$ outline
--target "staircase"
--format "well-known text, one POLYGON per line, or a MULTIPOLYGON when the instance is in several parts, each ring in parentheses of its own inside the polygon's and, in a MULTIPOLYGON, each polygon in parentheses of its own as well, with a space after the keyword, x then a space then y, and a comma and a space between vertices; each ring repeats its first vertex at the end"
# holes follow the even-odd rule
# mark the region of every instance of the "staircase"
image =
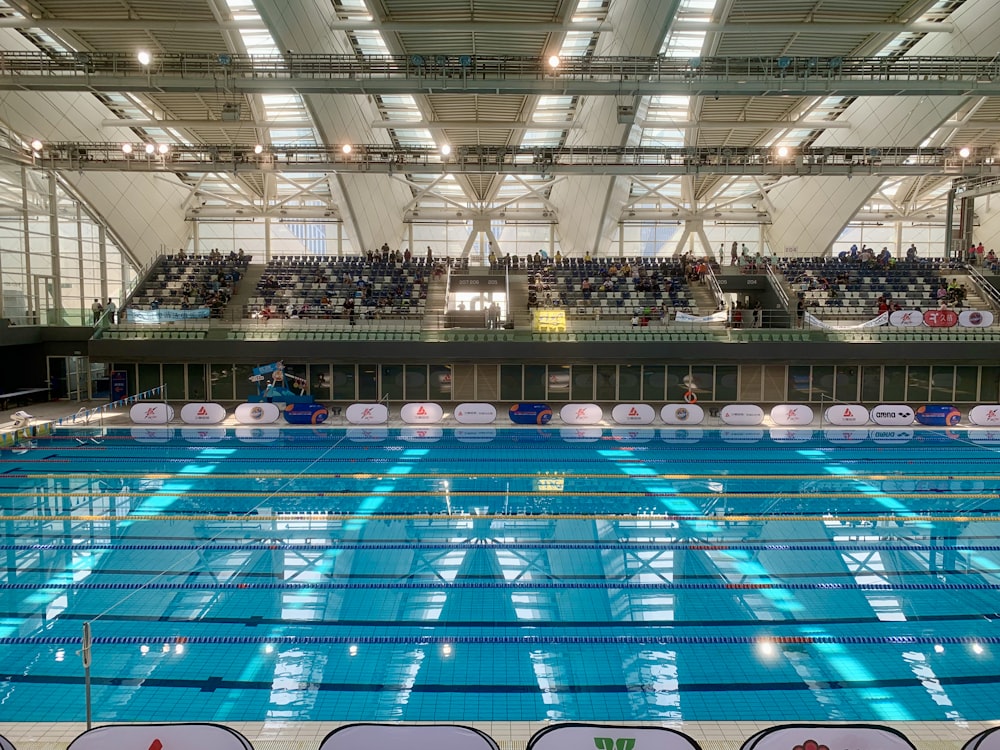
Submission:
POLYGON ((698 315, 706 315, 717 311, 718 303, 708 284, 701 284, 696 281, 688 284, 689 297, 693 304, 693 308, 692 313, 698 315))
POLYGON ((527 276, 519 273, 511 273, 508 278, 509 284, 509 298, 507 302, 507 320, 514 320, 514 330, 531 330, 531 319, 528 308, 528 283, 527 276))
POLYGON ((258 284, 261 279, 266 268, 265 264, 250 264, 247 268, 246 273, 241 279, 238 286, 238 290, 230 299, 229 303, 223 313, 224 320, 238 320, 248 316, 246 307, 250 298, 254 296, 258 284))
POLYGON ((444 318, 446 298, 446 283, 444 275, 436 278, 430 275, 427 282, 427 295, 425 303, 425 317, 422 323, 422 327, 429 330, 441 330, 444 318))

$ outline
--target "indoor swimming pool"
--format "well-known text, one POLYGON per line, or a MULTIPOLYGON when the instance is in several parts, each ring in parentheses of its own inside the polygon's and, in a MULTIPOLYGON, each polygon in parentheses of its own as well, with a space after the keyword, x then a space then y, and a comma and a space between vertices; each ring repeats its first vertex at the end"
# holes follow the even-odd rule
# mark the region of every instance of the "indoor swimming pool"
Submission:
POLYGON ((61 433, 0 454, 0 495, 4 524, 0 619, 0 701, 7 721, 81 721, 84 715, 83 626, 91 623, 93 721, 663 721, 972 721, 998 718, 1000 655, 1000 502, 996 472, 1000 434, 982 431, 845 430, 829 431, 427 428, 303 429, 140 428, 61 433))

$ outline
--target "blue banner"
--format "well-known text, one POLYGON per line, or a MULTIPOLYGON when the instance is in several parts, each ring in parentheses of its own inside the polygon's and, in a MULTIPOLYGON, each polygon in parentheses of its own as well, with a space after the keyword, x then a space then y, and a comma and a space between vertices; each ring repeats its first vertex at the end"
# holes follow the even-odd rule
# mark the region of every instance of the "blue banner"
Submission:
POLYGON ((127 371, 112 371, 110 382, 110 401, 119 401, 127 396, 127 371))
POLYGON ((128 320, 134 323, 149 324, 195 319, 206 319, 210 317, 210 309, 206 307, 185 310, 175 309, 158 309, 154 310, 140 309, 129 309, 128 314, 128 320))

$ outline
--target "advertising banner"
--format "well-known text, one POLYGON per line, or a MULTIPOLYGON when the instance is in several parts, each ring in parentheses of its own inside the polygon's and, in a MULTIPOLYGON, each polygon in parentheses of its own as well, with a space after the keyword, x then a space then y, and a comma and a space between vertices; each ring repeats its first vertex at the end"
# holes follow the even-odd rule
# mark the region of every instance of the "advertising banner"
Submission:
POLYGON ((958 314, 950 309, 936 309, 934 310, 928 310, 923 313, 923 321, 926 326, 939 328, 944 327, 955 327, 958 323, 958 314))
POLYGON ((979 405, 972 408, 969 413, 969 421, 975 425, 1000 427, 1000 405, 979 405))
POLYGON ((95 727, 78 736, 69 746, 68 750, 128 750, 161 748, 167 750, 174 748, 211 748, 215 750, 252 750, 251 744, 239 733, 222 725, 208 724, 129 724, 95 727))
POLYGON ((152 324, 197 319, 206 319, 210 317, 210 309, 206 307, 185 310, 175 309, 159 309, 155 310, 145 309, 138 309, 130 307, 128 311, 128 320, 133 323, 144 324, 152 324))
POLYGON ((814 413, 810 407, 800 404, 784 404, 774 406, 770 412, 771 419, 777 425, 784 426, 807 425, 813 421, 814 413))
POLYGON ((287 423, 292 424, 321 424, 328 418, 328 410, 322 404, 311 402, 304 403, 288 403, 282 412, 282 415, 287 423))
POLYGON ((402 421, 411 424, 428 424, 440 422, 443 416, 443 409, 438 403, 407 403, 402 406, 400 410, 400 417, 402 421))
POLYGON ((855 404, 836 404, 826 409, 825 416, 826 421, 832 424, 840 426, 861 426, 869 423, 870 417, 868 409, 861 405, 855 404))
POLYGON ((280 417, 280 409, 273 403, 262 402, 260 403, 247 403, 239 404, 235 410, 235 414, 236 420, 242 424, 271 424, 278 421, 280 417))
POLYGON ((964 310, 959 315, 959 325, 966 327, 987 327, 993 325, 994 321, 994 314, 992 311, 964 310))
POLYGON ((918 327, 923 326, 923 313, 919 310, 901 310, 890 313, 889 318, 889 323, 894 326, 901 327, 918 327))
POLYGON ((702 407, 696 404, 667 404, 662 407, 660 413, 661 420, 666 424, 677 425, 691 424, 693 425, 702 423, 704 419, 704 411, 702 407))
POLYGON ((603 435, 602 427, 584 426, 579 427, 564 427, 560 428, 560 437, 567 442, 595 442, 601 439, 603 435))
POLYGON ((170 421, 174 418, 174 408, 165 403, 159 402, 139 402, 132 406, 130 410, 130 418, 133 423, 142 424, 164 424, 170 421))
POLYGON ((226 411, 224 407, 216 403, 190 403, 184 405, 181 409, 181 420, 188 424, 217 424, 223 421, 226 416, 226 411))
POLYGON ((844 445, 861 443, 867 440, 869 436, 869 429, 825 429, 824 436, 829 443, 844 445))
POLYGON ((871 420, 876 424, 882 426, 907 426, 912 424, 914 419, 914 414, 913 409, 906 405, 883 405, 875 406, 870 413, 871 420))
POLYGON ((742 750, 792 750, 792 748, 827 748, 841 750, 848 748, 852 750, 916 750, 905 736, 896 730, 887 727, 871 725, 828 725, 790 724, 772 727, 761 731, 744 742, 742 750))
POLYGON ((382 424, 386 422, 388 418, 388 409, 386 405, 378 403, 358 403, 349 405, 345 412, 345 416, 348 422, 352 424, 382 424))
POLYGON ((390 748, 400 748, 444 750, 496 750, 496 743, 479 730, 463 726, 424 724, 417 725, 395 724, 349 724, 336 729, 326 736, 320 745, 319 750, 386 750, 390 748))
POLYGON ((496 428, 491 426, 485 427, 473 427, 455 428, 454 432, 455 438, 461 442, 472 443, 486 443, 491 442, 496 438, 497 432, 496 428))
POLYGON ((509 410, 509 417, 511 421, 516 424, 536 424, 541 425, 548 424, 552 417, 552 411, 548 404, 541 403, 518 403, 511 406, 509 410))
POLYGON ((651 424, 655 418, 655 411, 653 407, 647 404, 618 404, 612 408, 612 420, 618 424, 627 425, 640 425, 651 424))
POLYGON ((938 404, 926 404, 918 407, 914 414, 917 422, 923 425, 934 426, 953 426, 958 424, 961 420, 961 413, 954 405, 938 404))
POLYGON ((678 731, 660 727, 614 726, 593 724, 559 724, 539 730, 531 739, 528 746, 530 750, 609 750, 698 750, 698 745, 686 735, 678 731))
POLYGON ((462 424, 492 424, 496 419, 496 408, 492 404, 486 403, 462 403, 457 406, 454 411, 454 416, 457 421, 462 424))
POLYGON ((401 428, 400 433, 400 438, 405 441, 410 442, 436 442, 443 437, 443 429, 438 426, 406 426, 401 428))
POLYGON ((700 428, 684 429, 675 429, 667 428, 660 431, 660 437, 665 442, 675 444, 692 444, 700 442, 704 436, 704 429, 700 428))
POLYGON ((119 401, 126 398, 128 394, 128 384, 127 371, 112 371, 110 379, 110 402, 119 401))
POLYGON ((887 324, 889 320, 889 313, 883 313, 870 320, 854 324, 850 324, 834 325, 821 320, 807 311, 804 315, 804 320, 808 326, 830 330, 855 330, 883 326, 887 324))
POLYGON ((697 316, 679 311, 675 313, 675 322, 680 323, 697 323, 701 324, 708 323, 726 322, 728 319, 728 312, 723 310, 704 316, 697 316))
POLYGON ((721 419, 725 424, 737 426, 742 425, 757 425, 761 424, 764 418, 764 414, 763 410, 760 406, 751 404, 730 404, 721 408, 719 414, 721 419))
POLYGON ((560 411, 560 418, 564 423, 574 425, 591 425, 600 423, 603 418, 603 411, 600 406, 593 404, 574 404, 570 403, 563 406, 560 411))

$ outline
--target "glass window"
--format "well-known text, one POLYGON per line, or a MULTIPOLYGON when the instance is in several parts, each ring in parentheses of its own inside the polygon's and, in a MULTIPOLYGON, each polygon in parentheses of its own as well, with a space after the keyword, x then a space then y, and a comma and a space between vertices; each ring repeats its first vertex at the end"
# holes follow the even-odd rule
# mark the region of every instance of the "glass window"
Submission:
MULTIPOLYGON (((256 395, 258 391, 257 383, 250 380, 253 375, 254 365, 239 364, 234 366, 235 389, 237 399, 241 400, 245 400, 251 395, 256 395)), ((263 391, 263 387, 259 390, 263 391)))
POLYGON ((384 397, 392 401, 399 401, 404 399, 404 378, 403 380, 404 369, 402 365, 381 365, 381 392, 380 397, 384 397))
POLYGON ((837 366, 835 378, 835 387, 834 396, 838 401, 854 403, 858 399, 859 375, 859 367, 851 365, 837 366))
POLYGON ((641 367, 636 365, 629 366, 625 365, 619 367, 619 400, 626 402, 636 402, 641 400, 641 367))
POLYGON ((501 365, 500 372, 500 394, 501 400, 507 401, 518 402, 522 399, 522 367, 519 365, 501 365))
POLYGON ((886 365, 883 369, 883 388, 881 401, 885 403, 895 403, 905 401, 906 397, 906 367, 886 365))
POLYGON ((817 366, 812 366, 812 387, 810 400, 823 402, 825 400, 832 400, 834 396, 834 366, 817 366))
POLYGON ((210 373, 211 397, 214 401, 225 401, 234 400, 233 375, 233 369, 228 365, 210 364, 210 373))
POLYGON ((907 400, 911 402, 927 402, 930 383, 930 368, 927 366, 911 366, 908 368, 907 383, 907 400))
POLYGON ((617 401, 617 367, 613 365, 598 365, 596 369, 596 398, 600 401, 617 401))
POLYGON ((528 401, 544 401, 546 398, 546 387, 547 373, 545 365, 524 365, 524 380, 523 389, 524 395, 524 399, 528 401))
MULTIPOLYGON (((699 400, 716 400, 713 396, 714 367, 710 365, 696 365, 691 368, 691 383, 695 389, 696 394, 699 400)), ((672 400, 674 397, 669 389, 666 395, 668 400, 672 400)), ((678 390, 682 395, 687 390, 678 388, 678 390)))
POLYGON ((713 400, 724 402, 730 402, 738 400, 738 383, 739 367, 734 365, 720 365, 715 367, 715 388, 713 396, 713 400))
POLYGON ((570 366, 563 366, 551 365, 547 367, 548 390, 548 399, 558 401, 567 401, 570 395, 571 375, 570 366))
POLYGON ((188 398, 185 389, 185 365, 174 363, 166 363, 162 365, 163 381, 166 387, 167 398, 175 400, 188 398))
POLYGON ((356 374, 354 365, 336 364, 332 366, 332 398, 336 401, 346 401, 351 402, 355 401, 357 397, 356 388, 356 374))
POLYGON ((377 366, 373 365, 358 365, 357 372, 357 397, 359 401, 374 401, 380 398, 377 375, 378 371, 377 366))
POLYGON ((932 401, 950 403, 953 399, 954 395, 955 375, 955 367, 946 365, 936 365, 932 367, 931 378, 931 395, 930 397, 932 401))
POLYGON ((810 400, 810 391, 811 379, 810 366, 806 365, 792 365, 787 368, 787 388, 786 392, 788 402, 803 402, 810 400))
POLYGON ((571 396, 574 401, 581 402, 589 402, 594 399, 594 369, 593 365, 575 365, 571 368, 572 384, 572 389, 571 396))
MULTIPOLYGON (((138 375, 137 392, 144 392, 155 388, 161 385, 160 364, 138 364, 138 375)), ((183 393, 181 389, 172 397, 178 399, 183 398, 183 393)), ((168 397, 172 396, 168 391, 168 397)))
POLYGON ((642 367, 643 383, 643 395, 642 397, 644 401, 664 401, 665 366, 659 365, 646 365, 642 367))
POLYGON ((205 370, 206 368, 204 364, 189 364, 187 367, 187 377, 188 399, 192 401, 205 401, 207 397, 205 378, 205 370))
POLYGON ((1000 398, 1000 367, 992 366, 982 366, 980 372, 980 402, 987 404, 996 404, 1000 398))
POLYGON ((882 399, 881 395, 882 379, 882 366, 874 365, 862 367, 861 401, 867 403, 879 403, 882 399))
POLYGON ((136 387, 136 365, 131 363, 127 364, 116 364, 118 363, 112 365, 112 373, 117 371, 126 372, 126 395, 133 395, 137 392, 136 387))
POLYGON ((447 365, 430 365, 430 375, 428 384, 429 388, 429 399, 437 401, 447 401, 452 399, 453 387, 453 375, 451 366, 447 365))
POLYGON ((407 401, 426 401, 428 390, 427 375, 427 365, 407 365, 405 369, 405 397, 407 401))
POLYGON ((955 402, 973 402, 977 401, 978 389, 978 380, 979 368, 974 366, 956 366, 955 402))
POLYGON ((315 398, 319 400, 329 400, 331 395, 331 389, 330 366, 326 364, 314 364, 309 366, 309 393, 315 398))

